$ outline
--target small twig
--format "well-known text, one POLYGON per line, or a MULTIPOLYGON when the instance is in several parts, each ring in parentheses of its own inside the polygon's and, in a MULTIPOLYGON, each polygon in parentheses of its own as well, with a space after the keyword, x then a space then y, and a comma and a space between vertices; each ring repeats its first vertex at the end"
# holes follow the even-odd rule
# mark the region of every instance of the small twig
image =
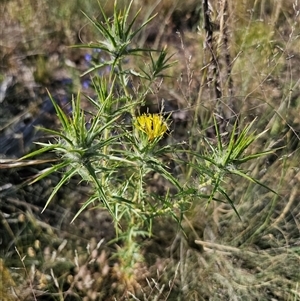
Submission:
POLYGON ((25 201, 22 201, 22 200, 10 197, 8 197, 7 200, 8 202, 13 204, 17 206, 16 207, 20 209, 21 207, 25 207, 29 212, 35 211, 36 212, 40 212, 41 208, 35 205, 29 203, 25 201))
POLYGON ((34 160, 20 161, 20 159, 15 160, 13 159, 0 159, 0 169, 16 168, 21 167, 36 165, 38 165, 46 163, 55 162, 59 160, 60 159, 52 159, 38 160, 34 160))
POLYGON ((222 90, 220 86, 220 75, 218 63, 218 59, 214 51, 213 38, 213 29, 214 27, 210 19, 210 13, 211 11, 208 4, 208 0, 203 0, 204 25, 204 27, 206 34, 206 38, 205 42, 208 49, 210 50, 211 54, 211 61, 210 65, 213 71, 213 75, 214 79, 213 79, 217 101, 222 98, 222 90))
POLYGON ((296 199, 298 190, 298 186, 294 186, 292 189, 289 199, 288 203, 287 204, 280 215, 279 216, 273 223, 271 226, 274 227, 276 227, 283 218, 287 215, 290 210, 292 205, 296 199))
MULTIPOLYGON (((210 242, 208 242, 200 240, 195 240, 195 243, 204 247, 206 247, 216 249, 223 251, 228 251, 237 253, 246 252, 243 250, 241 250, 237 248, 229 246, 218 244, 210 242)), ((248 250, 247 252, 249 252, 248 250)))
POLYGON ((37 300, 33 286, 32 281, 27 271, 27 269, 25 265, 24 260, 26 256, 22 257, 21 256, 21 255, 18 250, 16 246, 15 249, 20 259, 25 272, 27 279, 28 277, 30 287, 34 300, 37 301, 37 300))

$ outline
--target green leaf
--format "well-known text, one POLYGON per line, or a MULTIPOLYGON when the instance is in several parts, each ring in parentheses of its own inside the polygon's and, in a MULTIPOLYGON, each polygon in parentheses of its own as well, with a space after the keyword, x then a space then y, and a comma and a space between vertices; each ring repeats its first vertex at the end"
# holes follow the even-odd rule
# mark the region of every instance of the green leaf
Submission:
POLYGON ((39 155, 40 155, 46 152, 55 150, 59 145, 60 144, 53 144, 47 145, 43 143, 38 142, 35 144, 41 145, 45 146, 44 147, 35 151, 32 152, 24 156, 17 160, 20 161, 39 155))
POLYGON ((82 204, 80 208, 71 221, 72 224, 76 218, 91 204, 97 201, 99 201, 99 197, 94 195, 90 197, 89 198, 89 199, 82 204))
POLYGON ((67 132, 69 128, 69 120, 67 116, 64 112, 52 97, 49 91, 47 90, 49 97, 54 107, 58 117, 65 131, 67 132))
POLYGON ((115 39, 112 34, 112 28, 110 27, 110 23, 102 9, 100 5, 100 7, 102 12, 102 14, 105 20, 106 25, 108 28, 108 29, 99 22, 96 22, 83 12, 82 12, 86 18, 90 21, 93 26, 98 29, 98 30, 106 39, 107 37, 115 49, 117 46, 115 39))
POLYGON ((69 161, 63 161, 62 163, 56 164, 49 168, 47 168, 39 172, 37 176, 34 180, 29 183, 30 185, 48 176, 54 172, 57 172, 58 170, 67 166, 70 164, 69 161))
POLYGON ((232 170, 230 170, 230 173, 235 174, 244 178, 251 182, 255 183, 263 187, 277 195, 278 195, 278 193, 269 187, 258 180, 240 171, 236 169, 232 170))
MULTIPOLYGON (((73 146, 73 143, 71 139, 70 139, 65 135, 61 132, 60 131, 56 131, 51 129, 40 127, 37 128, 56 137, 60 137, 61 139, 66 141, 68 144, 73 146)), ((42 145, 46 145, 48 144, 37 142, 36 143, 37 144, 42 145)), ((61 144, 55 144, 56 145, 58 146, 59 145, 61 146, 61 144)), ((50 144, 53 145, 54 145, 54 144, 50 144)))
POLYGON ((218 189, 218 190, 227 200, 227 201, 231 206, 240 220, 241 220, 241 218, 238 212, 235 207, 233 202, 228 195, 223 189, 223 188, 219 186, 218 189))
POLYGON ((154 170, 158 172, 163 176, 175 186, 180 190, 182 190, 182 188, 177 179, 172 176, 172 174, 165 170, 165 168, 161 165, 153 160, 148 160, 147 162, 151 167, 154 170))
POLYGON ((86 166, 85 167, 89 173, 94 182, 95 185, 96 183, 97 192, 99 195, 100 199, 104 204, 104 205, 106 208, 110 213, 113 217, 113 212, 110 206, 107 198, 102 186, 99 181, 94 169, 88 161, 84 166, 86 166))
POLYGON ((70 170, 64 172, 64 174, 61 180, 60 181, 54 188, 46 203, 42 211, 42 214, 47 207, 51 201, 58 191, 67 181, 71 179, 73 175, 75 175, 77 172, 77 168, 75 167, 71 167, 70 170))

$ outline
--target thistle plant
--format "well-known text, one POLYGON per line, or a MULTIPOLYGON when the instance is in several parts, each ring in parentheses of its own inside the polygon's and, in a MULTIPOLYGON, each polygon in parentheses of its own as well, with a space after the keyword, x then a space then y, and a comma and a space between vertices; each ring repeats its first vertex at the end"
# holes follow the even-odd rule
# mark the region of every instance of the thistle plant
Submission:
POLYGON ((216 144, 210 142, 207 138, 203 138, 204 142, 206 146, 201 153, 192 151, 193 161, 188 163, 192 169, 198 174, 198 191, 202 191, 209 187, 209 194, 199 194, 200 197, 207 199, 207 207, 213 199, 215 201, 228 202, 239 218, 241 218, 232 200, 224 187, 226 180, 235 175, 257 184, 271 191, 276 194, 276 192, 253 177, 246 171, 241 168, 242 164, 254 159, 274 153, 276 149, 268 150, 261 152, 247 155, 246 152, 253 142, 257 140, 266 133, 266 130, 256 135, 255 131, 250 131, 257 119, 255 119, 243 128, 239 134, 237 131, 237 120, 235 123, 232 130, 229 134, 228 142, 225 142, 220 132, 216 119, 214 117, 214 125, 216 133, 216 144), (217 195, 223 196, 220 200, 217 195))
MULTIPOLYGON (((92 86, 96 96, 85 96, 90 111, 81 110, 82 93, 78 93, 77 97, 72 100, 72 113, 70 117, 51 97, 51 99, 61 124, 60 130, 43 129, 57 138, 55 142, 39 143, 41 148, 27 155, 23 159, 49 152, 55 152, 59 160, 49 168, 40 172, 34 181, 38 181, 54 172, 63 171, 63 176, 52 192, 45 206, 44 211, 57 192, 75 175, 82 181, 90 184, 92 193, 82 205, 74 219, 84 210, 92 206, 106 208, 112 216, 116 232, 116 238, 113 242, 119 246, 117 254, 126 275, 130 275, 135 264, 142 260, 139 241, 140 237, 151 236, 153 220, 158 216, 171 216, 180 224, 183 214, 191 205, 192 199, 205 198, 208 204, 212 201, 219 201, 218 192, 223 197, 222 201, 229 203, 238 215, 238 212, 223 185, 225 178, 231 174, 238 175, 258 184, 263 185, 240 170, 238 166, 247 161, 271 153, 267 151, 253 155, 244 155, 245 150, 262 135, 248 134, 253 122, 236 136, 237 128, 235 124, 227 146, 223 142, 215 121, 217 144, 215 145, 206 140, 206 154, 193 153, 192 146, 186 151, 193 160, 183 163, 188 165, 199 174, 199 183, 194 187, 177 179, 162 160, 162 155, 168 153, 180 154, 181 150, 175 145, 161 146, 160 141, 167 132, 169 120, 162 113, 138 115, 139 107, 144 104, 145 95, 152 92, 151 87, 156 80, 164 76, 164 72, 173 65, 165 47, 161 50, 134 48, 134 37, 154 18, 152 17, 135 30, 135 24, 139 11, 128 23, 132 1, 123 12, 119 12, 115 5, 113 18, 109 18, 99 6, 104 20, 99 22, 86 16, 100 34, 99 41, 74 47, 92 49, 99 49, 108 55, 108 59, 97 62, 83 75, 91 74, 92 86), (155 171, 168 183, 163 194, 148 193, 146 185, 148 179, 155 171), (143 56, 143 60, 149 58, 145 68, 126 69, 124 61, 134 55, 143 56), (128 87, 134 77, 141 83, 135 94, 128 87), (208 185, 212 187, 209 194, 202 194, 200 188, 208 185), (105 76, 99 75, 95 71, 107 66, 105 76)), ((178 165, 178 160, 174 158, 174 163, 178 165)))

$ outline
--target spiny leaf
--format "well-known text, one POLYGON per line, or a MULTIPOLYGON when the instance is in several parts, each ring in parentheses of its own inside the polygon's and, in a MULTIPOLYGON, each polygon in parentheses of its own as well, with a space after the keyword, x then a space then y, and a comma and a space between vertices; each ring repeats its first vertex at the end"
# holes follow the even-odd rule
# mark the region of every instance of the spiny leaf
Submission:
MULTIPOLYGON (((60 181, 54 188, 46 203, 42 211, 42 214, 48 206, 51 201, 58 191, 66 182, 72 178, 72 176, 76 174, 77 172, 77 168, 75 167, 73 167, 69 170, 64 172, 64 174, 61 180, 60 181)), ((65 161, 64 163, 66 163, 65 161)))

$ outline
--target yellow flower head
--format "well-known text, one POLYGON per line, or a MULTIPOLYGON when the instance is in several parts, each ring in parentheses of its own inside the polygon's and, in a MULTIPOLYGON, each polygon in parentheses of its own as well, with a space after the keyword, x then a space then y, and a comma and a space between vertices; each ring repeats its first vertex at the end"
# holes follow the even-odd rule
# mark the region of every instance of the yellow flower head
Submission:
POLYGON ((161 115, 157 114, 151 114, 147 113, 137 117, 134 124, 137 129, 143 132, 148 136, 148 141, 152 141, 156 138, 163 136, 163 135, 168 129, 167 123, 166 123, 161 115))

